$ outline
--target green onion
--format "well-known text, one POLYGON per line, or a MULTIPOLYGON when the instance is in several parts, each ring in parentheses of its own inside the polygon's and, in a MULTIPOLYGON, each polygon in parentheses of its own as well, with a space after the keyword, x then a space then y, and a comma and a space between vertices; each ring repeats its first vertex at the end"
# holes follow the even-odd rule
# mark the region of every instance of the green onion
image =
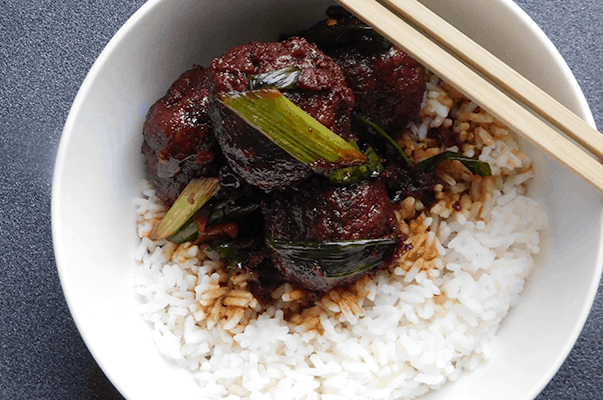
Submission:
MULTIPOLYGON (((488 163, 484 162, 468 157, 456 152, 448 151, 444 151, 444 152, 422 161, 415 165, 417 172, 431 172, 440 164, 445 161, 452 160, 456 160, 461 162, 474 174, 485 176, 491 176, 491 169, 488 163)), ((393 138, 388 135, 383 129, 365 117, 354 113, 356 120, 377 133, 387 140, 389 143, 408 164, 412 165, 411 161, 402 149, 393 138)))
POLYGON ((226 262, 227 266, 230 270, 235 270, 239 267, 243 265, 251 258, 251 254, 249 251, 237 249, 235 242, 222 242, 211 246, 211 249, 217 252, 220 257, 220 259, 226 262))
POLYGON ((296 268, 305 270, 308 274, 317 274, 316 265, 318 265, 326 278, 341 278, 353 276, 367 271, 372 268, 382 264, 391 254, 397 243, 394 239, 383 238, 376 239, 349 240, 334 242, 297 241, 295 240, 279 239, 271 237, 268 241, 269 246, 280 253, 285 259, 294 264, 296 268))
POLYGON ((368 158, 341 137, 331 131, 288 99, 278 90, 274 88, 263 88, 256 90, 218 95, 218 100, 244 120, 294 157, 318 172, 337 167, 350 166, 369 163, 368 158))
POLYGON ((181 244, 187 242, 191 242, 197 239, 199 235, 199 232, 196 223, 191 217, 178 231, 167 238, 168 241, 178 244, 181 244))
POLYGON ((400 156, 409 166, 413 164, 404 151, 391 136, 388 135, 382 128, 365 117, 354 113, 356 120, 374 131, 388 141, 390 145, 394 148, 400 156))
POLYGON ((183 190, 165 216, 157 226, 153 230, 149 236, 150 240, 157 240, 167 238, 175 233, 217 192, 220 183, 218 178, 201 178, 192 180, 183 190))
POLYGON ((233 199, 229 198, 215 204, 209 217, 207 222, 207 226, 210 227, 224 220, 236 219, 249 214, 260 208, 259 201, 255 202, 252 201, 244 204, 237 204, 233 199))
POLYGON ((303 70, 300 68, 295 66, 291 66, 282 69, 256 75, 251 77, 247 85, 246 90, 255 90, 267 87, 273 87, 280 90, 296 89, 299 78, 303 70))
POLYGON ((372 27, 365 25, 341 25, 337 24, 330 26, 325 23, 319 27, 317 31, 309 31, 304 33, 308 40, 320 46, 328 45, 351 44, 356 40, 359 34, 372 38, 377 48, 384 50, 389 50, 392 46, 392 42, 376 31, 372 27))
POLYGON ((383 172, 384 168, 380 158, 372 147, 368 147, 364 154, 370 159, 369 164, 343 168, 332 171, 329 176, 330 183, 341 185, 346 185, 358 182, 367 178, 376 176, 383 172))
POLYGON ((452 151, 444 151, 444 152, 426 159, 416 164, 416 170, 419 172, 429 172, 433 170, 444 161, 453 160, 461 161, 473 174, 484 176, 491 176, 492 174, 491 169, 488 163, 479 161, 477 160, 452 151))

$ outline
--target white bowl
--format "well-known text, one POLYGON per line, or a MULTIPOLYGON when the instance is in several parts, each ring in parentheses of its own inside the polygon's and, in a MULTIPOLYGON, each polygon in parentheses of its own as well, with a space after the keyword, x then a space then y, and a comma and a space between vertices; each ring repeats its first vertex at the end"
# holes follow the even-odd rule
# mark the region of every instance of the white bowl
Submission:
MULTIPOLYGON (((291 32, 322 19, 328 2, 323 1, 173 0, 152 0, 143 6, 114 37, 92 68, 75 100, 61 139, 54 177, 52 208, 53 233, 57 263, 65 295, 76 323, 91 352, 108 377, 127 399, 199 398, 200 391, 191 374, 164 361, 154 349, 149 326, 139 317, 132 285, 133 254, 137 244, 132 198, 139 194, 143 165, 140 151, 142 123, 149 106, 162 95, 179 74, 195 63, 208 65, 211 59, 232 47, 254 40, 275 40, 281 31, 291 32)), ((521 301, 502 324, 493 358, 458 381, 426 397, 430 399, 533 399, 552 377, 567 355, 581 330, 595 295, 603 264, 602 229, 603 199, 588 186, 528 144, 539 174, 534 184, 534 192, 544 205, 555 233, 545 241, 546 254, 539 259, 540 267, 530 277, 521 301)), ((425 0, 424 3, 483 45, 592 124, 592 117, 577 83, 559 54, 538 27, 511 0, 425 0)))

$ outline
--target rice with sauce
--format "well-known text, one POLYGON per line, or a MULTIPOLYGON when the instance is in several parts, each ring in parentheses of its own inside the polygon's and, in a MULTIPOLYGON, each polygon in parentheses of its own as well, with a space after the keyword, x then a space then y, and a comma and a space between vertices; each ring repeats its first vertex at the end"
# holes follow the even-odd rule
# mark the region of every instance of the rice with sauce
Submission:
POLYGON ((371 280, 367 275, 347 289, 335 289, 308 307, 307 294, 286 283, 272 293, 273 302, 263 308, 245 287, 251 276, 225 269, 215 253, 205 247, 149 240, 147 234, 167 210, 146 182, 142 198, 136 199, 138 230, 141 241, 134 257, 141 262, 135 273, 135 291, 141 299, 141 315, 152 327, 152 336, 161 355, 193 373, 205 399, 316 399, 329 400, 414 398, 458 379, 464 372, 473 370, 492 355, 493 338, 502 320, 517 301, 539 250, 539 236, 547 225, 546 215, 536 201, 526 196, 527 184, 534 172, 531 160, 520 150, 512 133, 502 124, 433 75, 428 83, 420 124, 412 124, 398 142, 416 163, 443 150, 431 146, 427 134, 429 127, 448 126, 468 145, 448 149, 490 163, 493 177, 474 176, 457 161, 447 162, 436 170, 443 183, 436 186, 436 203, 429 210, 411 196, 396 205, 396 217, 413 248, 371 280))

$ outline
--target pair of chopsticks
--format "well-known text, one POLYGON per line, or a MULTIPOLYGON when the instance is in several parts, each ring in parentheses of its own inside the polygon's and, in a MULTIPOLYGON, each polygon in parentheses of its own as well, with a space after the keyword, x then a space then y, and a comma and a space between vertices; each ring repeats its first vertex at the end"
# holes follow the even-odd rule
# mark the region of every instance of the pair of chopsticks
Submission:
POLYGON ((514 131, 539 146, 555 160, 580 177, 603 194, 603 142, 603 135, 539 88, 420 3, 416 0, 381 0, 383 5, 375 0, 337 0, 346 8, 447 82, 514 131), (583 147, 577 145, 534 114, 539 115, 583 147), (513 96, 524 105, 512 99, 509 95, 513 96))

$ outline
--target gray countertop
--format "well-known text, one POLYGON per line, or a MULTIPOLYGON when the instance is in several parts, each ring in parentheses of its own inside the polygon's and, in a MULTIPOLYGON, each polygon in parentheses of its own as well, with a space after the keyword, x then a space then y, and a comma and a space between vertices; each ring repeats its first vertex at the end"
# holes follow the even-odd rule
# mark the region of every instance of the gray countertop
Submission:
MULTIPOLYGON (((122 24, 143 4, 143 0, 98 0, 78 1, 40 0, 0 0, 0 180, 0 311, 0 399, 123 399, 103 374, 86 348, 71 317, 62 292, 54 259, 51 234, 50 205, 53 166, 63 126, 75 95, 95 59, 122 24)), ((524 9, 546 33, 569 64, 585 94, 598 126, 603 128, 603 0, 517 0, 518 5, 524 9)), ((540 395, 538 400, 603 399, 603 285, 599 284, 599 293, 580 337, 561 369, 540 395)))

